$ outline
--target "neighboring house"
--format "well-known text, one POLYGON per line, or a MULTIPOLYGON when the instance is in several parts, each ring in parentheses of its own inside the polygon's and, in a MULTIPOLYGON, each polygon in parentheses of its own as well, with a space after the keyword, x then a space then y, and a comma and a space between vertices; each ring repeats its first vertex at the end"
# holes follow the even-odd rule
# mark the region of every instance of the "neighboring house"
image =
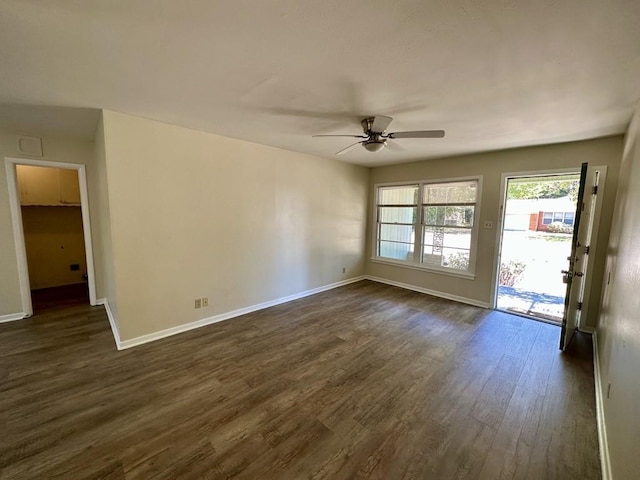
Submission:
POLYGON ((574 221, 576 205, 568 196, 564 197, 551 199, 515 199, 507 201, 504 223, 504 230, 527 231, 548 231, 548 226, 552 223, 562 223, 573 226, 574 221))

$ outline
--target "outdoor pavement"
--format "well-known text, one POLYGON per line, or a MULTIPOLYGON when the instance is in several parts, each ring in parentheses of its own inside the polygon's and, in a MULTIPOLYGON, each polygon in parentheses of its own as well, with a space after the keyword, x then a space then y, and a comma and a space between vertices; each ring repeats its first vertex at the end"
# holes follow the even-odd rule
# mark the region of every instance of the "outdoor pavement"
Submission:
POLYGON ((562 321, 564 305, 564 297, 542 293, 538 293, 515 287, 499 286, 498 292, 499 304, 499 308, 505 310, 540 318, 560 323, 562 321))
POLYGON ((524 263, 526 267, 522 276, 513 287, 499 286, 497 304, 498 309, 510 311, 560 323, 563 315, 566 286, 562 281, 562 275, 559 271, 568 267, 567 257, 570 253, 571 235, 546 234, 541 232, 517 231, 505 231, 503 238, 502 262, 517 261, 524 263))

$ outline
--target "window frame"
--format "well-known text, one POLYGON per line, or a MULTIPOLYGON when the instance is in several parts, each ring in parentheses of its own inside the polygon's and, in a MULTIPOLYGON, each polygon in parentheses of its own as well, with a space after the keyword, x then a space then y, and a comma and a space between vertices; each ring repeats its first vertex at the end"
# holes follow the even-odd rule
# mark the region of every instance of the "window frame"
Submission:
POLYGON ((476 279, 476 263, 480 222, 483 176, 468 176, 462 177, 435 179, 430 179, 415 181, 392 182, 378 183, 374 184, 371 245, 371 254, 370 258, 372 262, 391 265, 433 273, 469 279, 476 279), (477 181, 476 201, 474 205, 474 220, 473 225, 470 229, 471 235, 469 254, 469 266, 467 270, 459 270, 448 267, 429 265, 422 263, 423 252, 424 204, 423 194, 425 185, 465 182, 477 181), (418 199, 416 221, 413 225, 415 230, 414 249, 414 261, 388 258, 378 256, 378 218, 380 189, 386 187, 409 187, 418 185, 418 199))

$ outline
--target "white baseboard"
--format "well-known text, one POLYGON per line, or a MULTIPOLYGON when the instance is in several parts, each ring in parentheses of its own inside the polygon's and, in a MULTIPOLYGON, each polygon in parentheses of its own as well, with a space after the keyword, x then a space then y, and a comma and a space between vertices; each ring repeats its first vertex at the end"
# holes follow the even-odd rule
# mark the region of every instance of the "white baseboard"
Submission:
POLYGON ((27 314, 23 312, 19 312, 19 313, 8 314, 2 315, 0 317, 0 323, 2 323, 14 321, 23 319, 27 317, 27 314))
POLYGON ((105 308, 112 332, 116 346, 117 350, 122 350, 123 348, 121 345, 122 343, 120 339, 119 332, 116 319, 112 311, 106 298, 100 298, 96 300, 96 305, 103 305, 105 308))
POLYGON ((611 466, 609 452, 607 434, 604 413, 604 387, 602 380, 598 353, 597 332, 592 335, 593 346, 594 364, 595 396, 596 398, 596 414, 602 475, 602 480, 612 480, 611 466))
POLYGON ((490 304, 488 303, 465 297, 450 294, 425 288, 373 276, 365 276, 365 278, 369 280, 394 286, 430 295, 450 300, 483 308, 490 308, 490 304))
POLYGON ((141 336, 126 340, 121 340, 116 320, 105 298, 97 299, 97 305, 104 305, 107 313, 113 334, 118 350, 123 350, 181 333, 198 328, 234 318, 243 315, 274 306, 289 302, 366 279, 369 280, 415 291, 483 308, 490 308, 490 304, 472 299, 389 280, 371 276, 360 276, 337 282, 327 285, 270 301, 216 315, 141 336))
MULTIPOLYGON (((359 276, 295 294, 266 302, 220 314, 152 333, 126 340, 122 340, 116 336, 118 328, 114 329, 114 336, 119 350, 130 348, 198 328, 237 317, 243 315, 274 306, 309 296, 342 286, 364 280, 365 276, 359 276)), ((106 303, 108 313, 108 302, 107 305, 106 303)))

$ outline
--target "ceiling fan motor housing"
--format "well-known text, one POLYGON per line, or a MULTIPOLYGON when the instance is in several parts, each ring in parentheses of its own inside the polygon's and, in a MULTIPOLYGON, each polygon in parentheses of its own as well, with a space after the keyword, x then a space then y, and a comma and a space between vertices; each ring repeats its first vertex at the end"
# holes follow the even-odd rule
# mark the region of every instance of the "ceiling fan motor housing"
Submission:
POLYGON ((375 117, 367 117, 363 119, 362 119, 361 123, 363 130, 365 134, 380 133, 384 133, 382 132, 373 132, 371 129, 374 123, 375 119, 375 117))
POLYGON ((375 136, 378 138, 368 140, 361 143, 367 151, 371 152, 376 152, 381 150, 384 148, 386 140, 382 139, 379 138, 379 136, 375 136))

